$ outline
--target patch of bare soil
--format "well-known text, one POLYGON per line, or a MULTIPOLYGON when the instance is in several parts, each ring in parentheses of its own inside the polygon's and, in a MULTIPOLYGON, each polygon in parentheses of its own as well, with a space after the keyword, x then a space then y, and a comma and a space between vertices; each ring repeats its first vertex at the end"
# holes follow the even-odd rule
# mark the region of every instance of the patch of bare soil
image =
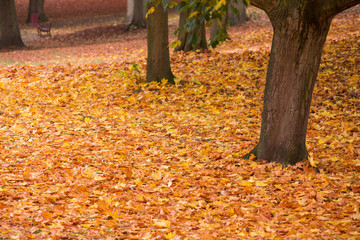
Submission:
MULTIPOLYGON (((106 15, 108 16, 82 17, 63 19, 57 19, 56 21, 52 21, 51 37, 46 37, 42 38, 37 35, 36 29, 28 25, 21 26, 21 34, 27 50, 33 50, 51 48, 81 46, 85 45, 111 43, 112 42, 121 42, 129 44, 129 48, 131 49, 131 41, 136 40, 146 40, 146 29, 132 29, 128 31, 128 24, 125 20, 125 16, 113 15, 106 15)), ((173 37, 173 33, 178 26, 178 15, 175 13, 171 13, 169 19, 169 33, 171 39, 173 37)))
MULTIPOLYGON (((25 48, 17 49, 7 49, 0 52, 0 65, 29 64, 45 64, 70 62, 75 63, 90 61, 101 61, 105 59, 117 60, 120 59, 129 59, 129 54, 133 60, 137 57, 131 52, 138 51, 146 51, 146 38, 147 34, 146 29, 133 29, 130 31, 124 31, 127 26, 124 16, 114 15, 106 15, 108 16, 81 17, 65 19, 58 19, 52 22, 53 26, 51 30, 52 36, 42 38, 37 35, 36 29, 28 25, 20 25, 22 38, 26 46, 25 48)), ((176 30, 178 23, 178 14, 171 14, 169 18, 169 31, 170 39, 174 39, 172 33, 176 30)), ((142 52, 141 57, 145 56, 142 52)))
POLYGON ((70 46, 83 45, 95 44, 101 42, 103 43, 112 41, 118 38, 122 35, 126 34, 125 29, 126 31, 127 25, 125 24, 118 25, 110 26, 105 26, 90 28, 78 31, 72 33, 60 34, 47 38, 41 38, 33 40, 28 46, 32 49, 48 48, 61 47, 66 47, 70 46))

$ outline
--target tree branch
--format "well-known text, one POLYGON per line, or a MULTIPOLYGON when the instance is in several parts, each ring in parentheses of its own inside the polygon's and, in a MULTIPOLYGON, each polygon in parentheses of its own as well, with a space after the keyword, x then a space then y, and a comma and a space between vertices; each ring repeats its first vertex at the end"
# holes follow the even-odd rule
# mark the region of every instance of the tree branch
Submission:
POLYGON ((360 0, 320 0, 318 3, 320 14, 324 14, 328 17, 333 17, 341 12, 358 4, 360 4, 360 0))
POLYGON ((267 12, 275 6, 276 6, 277 2, 277 0, 250 0, 250 4, 265 11, 266 12, 267 12))

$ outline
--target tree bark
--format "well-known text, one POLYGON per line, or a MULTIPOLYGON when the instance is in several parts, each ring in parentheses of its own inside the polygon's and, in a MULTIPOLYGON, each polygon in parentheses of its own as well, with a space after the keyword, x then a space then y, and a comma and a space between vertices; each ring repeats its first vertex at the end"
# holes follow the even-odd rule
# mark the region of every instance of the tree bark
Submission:
POLYGON ((231 11, 229 8, 230 2, 227 2, 226 7, 226 11, 224 16, 222 16, 221 23, 220 25, 219 23, 219 19, 213 19, 211 20, 210 35, 210 45, 214 46, 213 42, 215 41, 216 42, 215 46, 220 42, 224 41, 227 39, 229 39, 229 36, 227 31, 228 27, 228 21, 229 11, 231 11), (217 39, 219 36, 219 31, 223 31, 222 35, 218 41, 217 39))
POLYGON ((126 22, 131 23, 133 19, 134 15, 134 0, 127 0, 127 13, 126 22))
POLYGON ((302 6, 298 5, 297 1, 289 1, 285 4, 280 2, 270 5, 276 1, 259 1, 254 0, 255 4, 259 3, 268 15, 273 26, 274 32, 270 57, 266 81, 260 138, 257 145, 245 158, 250 156, 250 154, 255 154, 258 160, 263 160, 282 163, 284 165, 294 164, 308 157, 305 141, 311 101, 313 90, 319 67, 323 46, 334 14, 328 14, 325 18, 325 12, 320 9, 316 2, 304 2, 302 6))
MULTIPOLYGON (((198 50, 202 51, 206 49, 207 49, 206 34, 205 23, 196 26, 194 30, 190 31, 189 31, 185 28, 180 29, 179 33, 178 34, 178 40, 182 41, 181 42, 179 46, 175 48, 175 51, 185 51, 185 52, 198 50)), ((187 10, 180 13, 179 26, 184 26, 187 20, 190 13, 189 10, 187 10)))
POLYGON ((285 164, 294 164, 308 157, 305 144, 307 125, 310 109, 311 98, 319 66, 323 45, 325 41, 330 24, 329 22, 320 27, 309 26, 306 24, 302 26, 298 26, 295 22, 291 22, 285 26, 278 26, 278 24, 274 24, 274 35, 267 76, 266 81, 260 138, 259 142, 254 152, 258 159, 279 162, 285 164), (300 36, 297 32, 302 33, 300 36))
POLYGON ((149 82, 155 81, 159 82, 163 79, 167 79, 169 84, 175 84, 174 80, 174 76, 171 70, 170 63, 169 51, 168 32, 168 12, 163 8, 161 4, 156 1, 147 4, 147 10, 154 6, 155 11, 147 16, 147 46, 148 50, 147 63, 147 72, 146 81, 149 82))
POLYGON ((134 3, 133 18, 131 22, 131 25, 135 26, 137 28, 143 28, 146 26, 145 9, 144 0, 134 0, 134 3))
POLYGON ((243 1, 244 0, 238 0, 237 4, 232 2, 234 1, 230 1, 228 5, 229 7, 228 12, 228 21, 231 27, 232 26, 242 24, 249 20, 246 12, 246 7, 243 1), (232 3, 233 5, 239 12, 238 14, 235 14, 230 7, 232 3))
POLYGON ((45 22, 49 20, 45 13, 44 8, 44 4, 45 0, 30 0, 29 3, 28 17, 27 18, 26 23, 31 23, 31 14, 38 14, 39 23, 40 22, 45 22))
POLYGON ((11 46, 20 46, 20 47, 24 46, 24 44, 21 37, 16 13, 15 4, 15 0, 0 0, 0 49, 11 46))

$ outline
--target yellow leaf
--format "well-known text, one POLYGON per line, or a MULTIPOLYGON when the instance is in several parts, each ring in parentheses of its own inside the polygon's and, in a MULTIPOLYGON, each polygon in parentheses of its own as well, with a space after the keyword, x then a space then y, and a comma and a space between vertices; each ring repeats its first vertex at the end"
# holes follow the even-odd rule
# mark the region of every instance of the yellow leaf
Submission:
POLYGON ((286 234, 287 235, 285 236, 296 235, 297 231, 295 230, 291 230, 286 234))
POLYGON ((282 191, 285 191, 283 187, 281 185, 277 184, 273 185, 278 189, 282 191))
POLYGON ((171 222, 167 220, 161 219, 155 219, 153 224, 154 226, 162 228, 169 228, 171 224, 171 222))
POLYGON ((66 142, 62 144, 62 148, 66 147, 65 148, 72 146, 71 145, 71 144, 67 142, 66 142))
POLYGON ((33 115, 34 114, 32 114, 28 112, 23 112, 20 114, 24 117, 29 117, 33 115))
POLYGON ((176 233, 168 232, 170 233, 165 234, 165 238, 167 239, 171 239, 176 236, 176 233))
POLYGON ((350 216, 353 220, 360 220, 360 213, 357 213, 350 216))
POLYGON ((309 158, 308 156, 309 162, 311 166, 316 168, 319 162, 314 160, 311 154, 309 154, 309 158))
POLYGON ((269 185, 265 182, 261 181, 257 181, 255 185, 258 186, 259 186, 263 187, 269 185))
POLYGON ((161 84, 163 85, 166 85, 168 82, 168 80, 164 78, 161 80, 161 84))
POLYGON ((143 183, 140 179, 136 179, 135 181, 136 185, 140 187, 141 185, 142 187, 143 183))
POLYGON ((253 154, 251 154, 249 158, 250 161, 252 161, 256 159, 256 156, 253 154))
POLYGON ((240 184, 243 186, 251 186, 254 184, 252 182, 248 181, 244 181, 240 184))
POLYGON ((16 123, 10 128, 11 130, 11 131, 22 134, 26 134, 27 133, 27 129, 23 128, 23 126, 19 124, 16 124, 16 123))
POLYGON ((90 117, 85 117, 85 119, 84 119, 86 123, 88 123, 92 120, 91 119, 90 117))
POLYGON ((162 172, 160 171, 156 171, 156 172, 152 174, 152 178, 155 180, 160 180, 162 177, 162 172))
POLYGON ((218 1, 214 8, 216 10, 218 10, 221 6, 226 5, 226 0, 222 0, 218 1))
POLYGON ((106 212, 110 217, 111 215, 112 219, 117 220, 122 216, 120 215, 119 215, 117 211, 111 212, 113 211, 108 211, 106 212))
POLYGON ((179 166, 186 168, 189 167, 189 162, 188 161, 184 161, 180 163, 179 166))
POLYGON ((154 6, 153 8, 152 6, 148 11, 146 15, 146 19, 148 16, 148 15, 152 14, 155 10, 154 6))
POLYGON ((192 18, 197 16, 199 12, 197 11, 195 11, 191 13, 188 18, 192 18))
POLYGON ((171 47, 174 48, 175 48, 181 45, 181 40, 176 40, 178 41, 174 41, 171 43, 171 47))

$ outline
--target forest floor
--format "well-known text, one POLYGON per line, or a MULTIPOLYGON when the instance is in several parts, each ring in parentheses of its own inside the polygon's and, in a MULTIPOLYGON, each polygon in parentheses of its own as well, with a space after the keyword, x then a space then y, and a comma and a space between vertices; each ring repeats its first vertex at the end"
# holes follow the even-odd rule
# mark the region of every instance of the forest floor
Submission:
MULTIPOLYGON (((230 40, 205 53, 171 53, 171 63, 177 86, 144 83, 146 64, 146 29, 124 32, 124 17, 112 14, 87 17, 53 18, 52 38, 40 38, 31 26, 21 25, 21 32, 27 48, 0 50, 0 239, 240 239, 358 239, 360 235, 360 142, 359 138, 360 118, 359 66, 360 62, 360 7, 358 6, 341 14, 334 19, 324 50, 317 82, 314 92, 306 142, 310 155, 309 160, 285 169, 277 164, 251 161, 240 158, 255 146, 259 136, 264 86, 272 36, 272 28, 266 16, 252 7, 249 11, 252 20, 243 25, 230 28, 230 40)), ((177 14, 170 14, 170 30, 176 30, 177 14)))

